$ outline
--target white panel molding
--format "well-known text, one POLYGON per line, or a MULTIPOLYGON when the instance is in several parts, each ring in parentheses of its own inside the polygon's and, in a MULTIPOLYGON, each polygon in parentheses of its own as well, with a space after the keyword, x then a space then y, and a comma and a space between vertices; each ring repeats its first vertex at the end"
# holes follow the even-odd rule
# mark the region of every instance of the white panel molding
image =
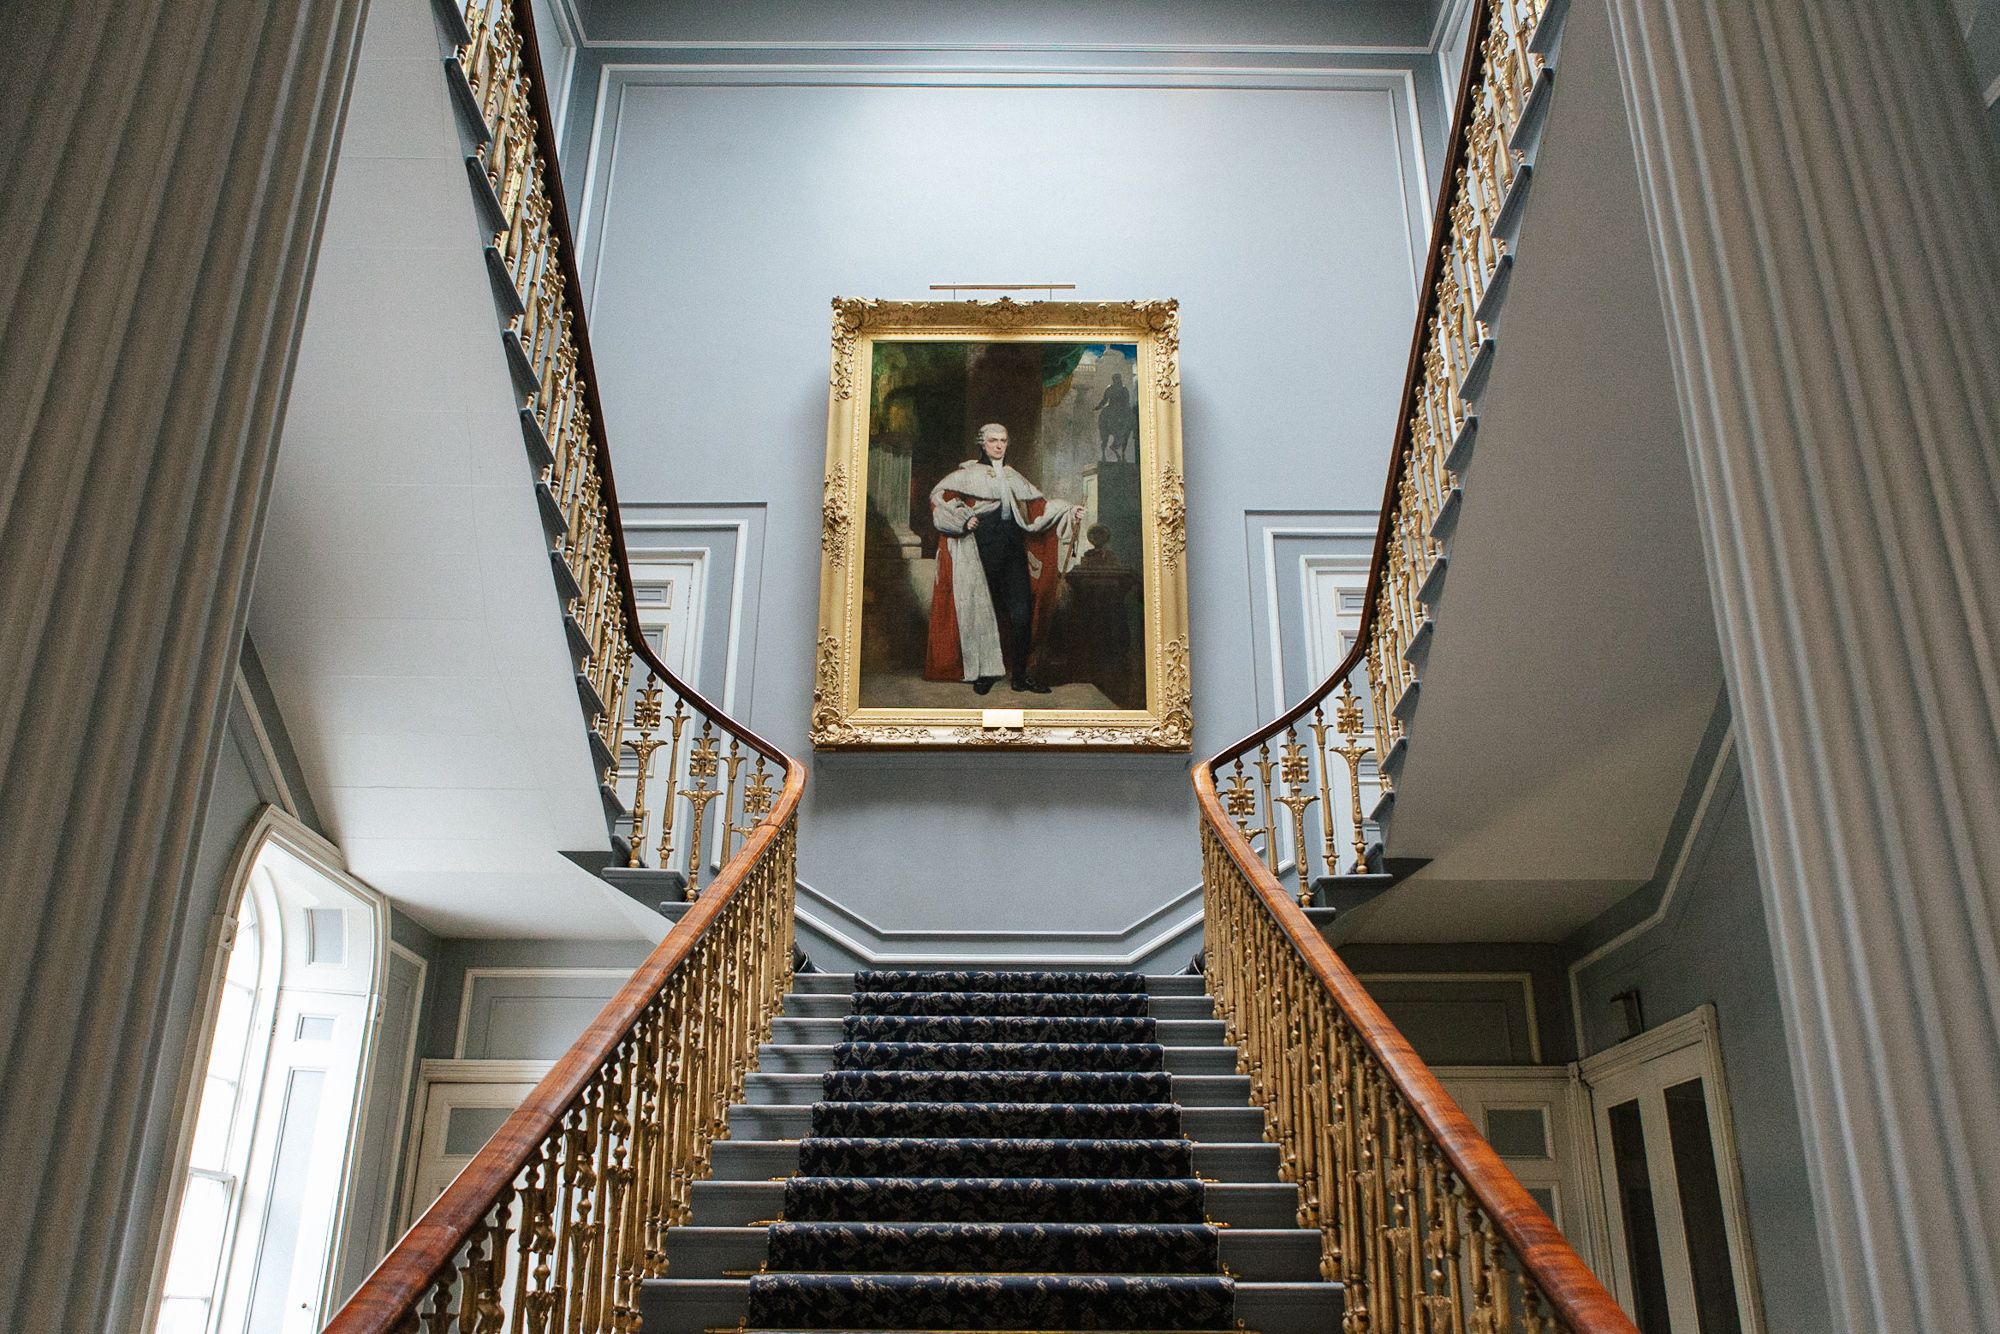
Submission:
POLYGON ((1834 1332, 1982 1328, 2000 1305, 2000 1156, 1991 1152, 2000 1053, 2000 666, 2000 477, 1992 444, 2000 419, 2000 174, 1973 86, 1938 72, 1963 68, 1963 44, 1943 4, 1868 0, 1827 7, 1808 0, 1609 0, 1612 46, 1621 71, 1687 441, 1801 1120, 1834 1332))
MULTIPOLYGON (((705 559, 712 553, 706 548, 667 548, 649 544, 644 536, 686 530, 732 530, 736 536, 732 566, 723 687, 720 693, 720 706, 724 712, 737 717, 735 702, 743 626, 745 622, 746 574, 749 556, 750 525, 748 519, 667 518, 647 513, 645 504, 621 505, 621 516, 628 539, 628 550, 635 563, 664 554, 684 554, 693 550, 705 559)), ((700 658, 698 650, 690 655, 690 681, 698 681, 700 658)), ((698 636, 706 624, 705 601, 697 610, 698 636)))
MULTIPOLYGON (((480 979, 495 977, 599 977, 623 980, 630 977, 634 970, 625 968, 542 966, 486 966, 466 968, 462 978, 459 1010, 454 1041, 454 1060, 472 1060, 465 1056, 467 1032, 474 1004, 476 985, 480 979)), ((480 1064, 493 1064, 491 1060, 480 1058, 480 1064)), ((574 999, 552 997, 548 999, 574 999)))
POLYGON ((1505 982, 1518 986, 1522 994, 1532 1064, 1540 1065, 1543 1059, 1538 1012, 1534 994, 1532 973, 1516 971, 1453 972, 1448 973, 1384 972, 1369 971, 1355 975, 1364 984, 1374 981, 1391 982, 1415 982, 1445 984, 1465 984, 1479 982, 1505 982))
MULTIPOLYGON (((401 1056, 402 1077, 399 1086, 395 1118, 387 1142, 389 1152, 397 1152, 405 1141, 416 1083, 418 1062, 416 1054, 419 1049, 428 984, 429 962, 424 957, 389 938, 387 942, 390 953, 417 969, 408 1040, 401 1056)), ((396 1236, 397 1211, 408 1198, 400 1194, 395 1198, 384 1202, 382 1231, 377 1243, 377 1254, 386 1255, 396 1236)), ((392 1172, 392 1182, 400 1175, 392 1172)))
POLYGON ((1060 963, 1104 967, 1130 967, 1202 925, 1201 885, 1193 885, 1124 927, 1113 930, 938 929, 886 929, 800 880, 796 915, 800 923, 874 967, 896 967, 914 964, 993 967, 1011 963, 1060 963), (1086 953, 1063 948, 1078 942, 1099 946, 1086 953), (960 945, 961 949, 919 948, 932 942, 960 945))
POLYGON ((1384 58, 1389 57, 1424 57, 1434 54, 1436 44, 1309 44, 1124 43, 1056 42, 1030 44, 998 42, 898 42, 877 40, 625 39, 593 39, 584 37, 583 46, 603 50, 656 50, 690 54, 752 52, 791 55, 837 53, 841 54, 932 55, 951 53, 1022 56, 1132 55, 1166 57, 1211 56, 1317 59, 1332 57, 1384 58))
MULTIPOLYGON (((1409 277, 1414 301, 1421 283, 1434 209, 1418 112, 1415 68, 1380 65, 1081 65, 1001 68, 975 63, 848 64, 795 58, 808 48, 772 48, 773 59, 750 62, 605 62, 600 68, 575 231, 587 301, 595 298, 600 251, 594 224, 607 209, 615 186, 618 144, 628 91, 640 87, 798 87, 1001 88, 1038 89, 1112 88, 1271 91, 1372 92, 1388 96, 1409 239, 1409 277)), ((1139 53, 1171 56, 1232 54, 1217 48, 1134 48, 1139 53)), ((1334 53, 1289 51, 1313 57, 1334 53)))

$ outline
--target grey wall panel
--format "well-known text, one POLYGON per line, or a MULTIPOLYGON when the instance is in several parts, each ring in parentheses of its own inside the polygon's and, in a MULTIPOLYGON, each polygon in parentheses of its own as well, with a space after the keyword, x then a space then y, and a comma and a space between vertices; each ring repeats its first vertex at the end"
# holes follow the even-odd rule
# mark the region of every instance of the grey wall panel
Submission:
POLYGON ((552 1059, 563 1053, 651 950, 647 942, 604 942, 456 939, 441 942, 432 989, 434 1000, 423 1026, 421 1057, 481 1059, 552 1059))
POLYGON ((1655 881, 1563 944, 1574 970, 1575 999, 1585 1053, 1601 1051, 1626 1037, 1615 995, 1636 988, 1649 1026, 1677 1017, 1708 1003, 1715 1006, 1753 1244, 1770 1334, 1813 1334, 1831 1327, 1802 1136, 1743 787, 1727 732, 1713 726, 1690 776, 1689 786, 1655 881), (1665 905, 1657 925, 1645 926, 1665 905))
MULTIPOLYGON (((585 213, 594 344, 624 499, 726 502, 754 494, 770 504, 756 685, 742 711, 779 744, 804 750, 816 624, 829 299, 835 295, 923 296, 928 282, 1075 280, 1084 299, 1181 298, 1196 751, 1211 750, 1257 721, 1242 514, 1313 498, 1333 508, 1376 505, 1410 338, 1424 182, 1409 112, 1414 78, 1329 69, 1246 76, 1183 71, 1171 87, 1157 71, 1109 78, 1039 70, 1018 87, 968 86, 993 75, 834 74, 790 67, 706 73, 692 66, 612 70, 585 213)), ((801 875, 826 893, 883 925, 1038 932, 1053 945, 1074 930, 1116 931, 1194 883, 1200 873, 1185 757, 817 756, 801 829, 801 875)))

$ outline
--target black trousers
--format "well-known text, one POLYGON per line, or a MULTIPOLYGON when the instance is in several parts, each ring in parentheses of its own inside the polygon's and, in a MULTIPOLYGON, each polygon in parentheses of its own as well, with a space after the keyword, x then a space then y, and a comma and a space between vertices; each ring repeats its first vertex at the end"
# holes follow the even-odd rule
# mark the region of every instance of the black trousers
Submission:
POLYGON ((1013 677, 1018 680, 1026 676, 1032 647, 1033 595, 1022 528, 997 515, 983 521, 973 532, 998 622, 1003 654, 1013 677))

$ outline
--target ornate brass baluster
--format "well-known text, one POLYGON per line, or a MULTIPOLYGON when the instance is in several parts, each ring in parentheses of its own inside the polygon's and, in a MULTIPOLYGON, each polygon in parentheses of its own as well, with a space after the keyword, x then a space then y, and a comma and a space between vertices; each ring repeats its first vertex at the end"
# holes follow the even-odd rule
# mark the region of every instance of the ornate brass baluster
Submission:
POLYGON ((1269 745, 1267 741, 1260 744, 1257 759, 1253 765, 1259 776, 1262 821, 1259 831, 1263 839, 1263 859, 1275 871, 1278 863, 1273 812, 1273 783, 1272 776, 1275 765, 1270 755, 1269 745))
MULTIPOLYGON (((1311 791, 1309 783, 1311 768, 1305 749, 1294 730, 1287 732, 1279 763, 1279 772, 1283 791, 1277 799, 1291 817, 1295 861, 1299 887, 1297 897, 1301 908, 1311 907, 1312 897, 1312 878, 1305 832, 1305 811, 1320 798, 1311 791)), ((1333 867, 1330 862, 1327 869, 1332 873, 1333 867)))
POLYGON ((732 735, 724 761, 725 776, 723 803, 718 831, 720 848, 717 860, 725 862, 732 856, 732 835, 738 832, 738 826, 733 814, 737 808, 739 772, 744 762, 739 740, 732 735))
POLYGON ((712 720, 704 720, 700 737, 695 742, 688 764, 689 788, 682 794, 691 806, 690 836, 687 852, 688 896, 691 900, 698 896, 701 873, 707 857, 702 832, 706 806, 719 795, 719 791, 709 785, 718 772, 718 745, 714 736, 712 720))
POLYGON ((631 820, 630 845, 627 866, 642 867, 648 817, 646 800, 649 772, 653 755, 665 742, 653 738, 662 721, 662 693, 658 680, 650 680, 635 700, 633 722, 640 738, 626 743, 635 753, 637 765, 631 820))

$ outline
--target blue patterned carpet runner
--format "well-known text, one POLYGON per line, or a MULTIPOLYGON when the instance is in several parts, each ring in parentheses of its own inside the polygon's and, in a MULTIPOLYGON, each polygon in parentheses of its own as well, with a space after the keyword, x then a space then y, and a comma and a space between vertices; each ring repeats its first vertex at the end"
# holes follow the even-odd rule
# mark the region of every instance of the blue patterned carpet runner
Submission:
POLYGON ((799 1330, 1224 1330, 1234 1328, 1234 1288, 1220 1270, 1218 1230, 1205 1222, 1204 1198, 1140 974, 1031 972, 874 972, 856 976, 854 1002, 799 1152, 799 1172, 785 1182, 783 1220, 771 1228, 766 1271, 750 1278, 748 1325, 753 1328, 799 1330))

